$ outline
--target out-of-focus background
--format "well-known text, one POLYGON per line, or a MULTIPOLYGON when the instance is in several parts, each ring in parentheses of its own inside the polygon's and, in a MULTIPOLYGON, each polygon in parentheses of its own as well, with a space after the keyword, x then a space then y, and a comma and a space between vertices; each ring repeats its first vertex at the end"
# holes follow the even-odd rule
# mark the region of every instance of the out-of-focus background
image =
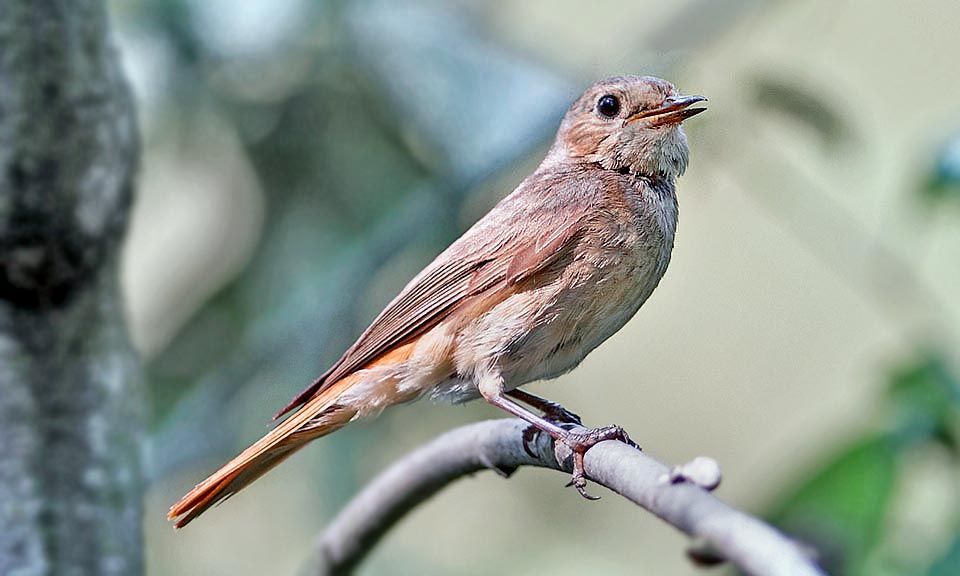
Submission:
MULTIPOLYGON (((134 337, 147 365, 152 397, 146 538, 151 574, 293 574, 308 567, 313 537, 366 481, 409 449, 454 426, 502 414, 480 403, 459 407, 419 402, 319 441, 241 494, 176 534, 164 519, 168 504, 265 431, 271 414, 330 364, 409 278, 537 166, 568 103, 587 85, 610 74, 643 73, 665 76, 685 92, 709 96, 709 112, 687 123, 693 161, 679 184, 681 216, 673 263, 655 294, 632 322, 566 377, 529 387, 579 412, 589 425, 620 423, 656 458, 676 464, 701 454, 717 458, 725 471, 719 497, 771 520, 818 548, 831 574, 960 574, 960 501, 958 488, 960 287, 960 4, 953 0, 919 2, 694 0, 666 2, 489 1, 115 0, 111 4, 119 46, 136 94, 146 145, 137 203, 124 259, 124 280, 134 337)), ((524 469, 508 481, 487 473, 456 485, 403 521, 361 570, 362 574, 693 574, 682 535, 612 495, 592 503, 575 496, 556 473, 524 469)))

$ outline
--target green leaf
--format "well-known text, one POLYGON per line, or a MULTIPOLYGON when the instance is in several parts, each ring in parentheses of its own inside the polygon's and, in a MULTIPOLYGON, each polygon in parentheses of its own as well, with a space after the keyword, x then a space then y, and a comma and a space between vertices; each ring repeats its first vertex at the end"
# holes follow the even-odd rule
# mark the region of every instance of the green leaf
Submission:
POLYGON ((929 354, 893 373, 889 389, 889 397, 896 413, 896 433, 905 441, 914 441, 922 439, 929 439, 941 442, 956 449, 958 442, 955 436, 955 425, 960 407, 960 381, 943 358, 936 354, 929 354))
POLYGON ((788 533, 813 546, 818 550, 820 563, 831 574, 861 574, 866 559, 881 537, 882 529, 891 498, 897 458, 901 444, 895 437, 886 434, 863 439, 833 458, 776 507, 769 518, 788 533))

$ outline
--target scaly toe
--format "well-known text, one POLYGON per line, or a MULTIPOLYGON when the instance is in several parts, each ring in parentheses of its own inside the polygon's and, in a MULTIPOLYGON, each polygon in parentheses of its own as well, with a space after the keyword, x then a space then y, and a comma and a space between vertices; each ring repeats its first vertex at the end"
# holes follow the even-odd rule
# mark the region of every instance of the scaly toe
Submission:
POLYGON ((583 454, 579 452, 575 452, 572 476, 570 481, 566 486, 574 486, 579 494, 584 498, 588 500, 597 500, 601 497, 590 495, 586 490, 587 483, 585 473, 583 459, 583 454))
POLYGON ((592 429, 582 433, 575 434, 576 438, 573 442, 577 444, 577 448, 571 447, 573 449, 581 448, 584 452, 591 447, 601 442, 609 440, 617 440, 637 449, 641 448, 636 443, 631 440, 626 432, 622 427, 615 425, 610 425, 604 427, 592 429))
POLYGON ((569 447, 573 453, 573 469, 571 481, 566 485, 575 487, 580 495, 589 500, 596 500, 600 498, 593 496, 586 492, 586 477, 584 465, 584 454, 592 447, 601 442, 609 440, 615 440, 623 442, 632 447, 640 449, 638 445, 631 440, 623 428, 616 425, 611 425, 600 428, 591 429, 584 432, 571 432, 561 441, 569 447))

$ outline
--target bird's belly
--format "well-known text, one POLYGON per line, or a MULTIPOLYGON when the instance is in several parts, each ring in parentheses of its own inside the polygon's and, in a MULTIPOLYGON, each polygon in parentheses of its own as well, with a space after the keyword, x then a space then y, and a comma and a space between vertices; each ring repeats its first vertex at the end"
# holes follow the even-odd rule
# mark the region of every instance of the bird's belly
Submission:
POLYGON ((509 390, 532 381, 554 378, 575 368, 589 353, 626 324, 650 295, 666 269, 666 260, 646 255, 597 269, 588 277, 574 283, 564 281, 518 293, 503 301, 462 331, 457 339, 457 373, 438 385, 431 393, 435 397, 461 402, 479 397, 473 374, 475 369, 493 366, 502 376, 505 390, 509 390))
POLYGON ((542 341, 531 349, 518 349, 515 353, 508 355, 502 368, 508 384, 520 385, 530 381, 554 378, 575 368, 589 353, 622 328, 634 315, 653 290, 659 277, 655 280, 643 273, 631 278, 611 278, 607 281, 558 299, 554 316, 533 330, 530 338, 542 341))

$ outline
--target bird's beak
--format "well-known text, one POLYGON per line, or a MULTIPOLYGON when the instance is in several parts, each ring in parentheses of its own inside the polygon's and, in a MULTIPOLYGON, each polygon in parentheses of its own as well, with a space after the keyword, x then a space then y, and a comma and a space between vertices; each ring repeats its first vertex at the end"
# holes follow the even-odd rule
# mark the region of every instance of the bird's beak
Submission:
POLYGON ((708 101, 705 97, 697 95, 690 96, 675 96, 667 98, 659 108, 643 110, 627 118, 628 123, 643 119, 649 119, 646 125, 651 126, 677 124, 706 110, 702 107, 690 108, 694 103, 708 101))

